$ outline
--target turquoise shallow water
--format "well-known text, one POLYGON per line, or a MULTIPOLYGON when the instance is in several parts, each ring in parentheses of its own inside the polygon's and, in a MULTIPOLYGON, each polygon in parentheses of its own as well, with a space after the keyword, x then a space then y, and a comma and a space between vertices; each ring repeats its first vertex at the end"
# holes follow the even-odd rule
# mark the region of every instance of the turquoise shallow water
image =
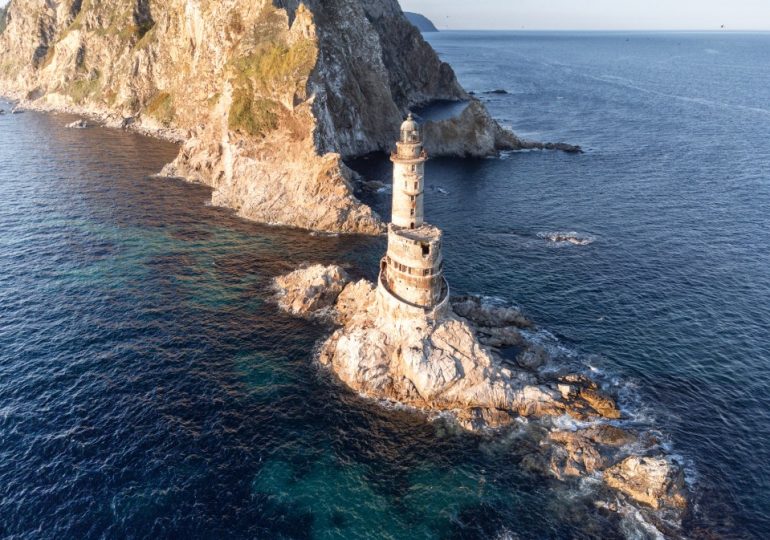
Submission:
MULTIPOLYGON (((595 509, 595 485, 552 481, 523 471, 518 463, 533 450, 524 429, 492 438, 470 437, 402 410, 385 409, 352 396, 312 363, 313 346, 329 329, 282 315, 268 300, 270 278, 306 262, 343 262, 355 276, 374 277, 383 239, 328 237, 247 223, 206 204, 210 193, 204 187, 148 177, 176 154, 175 146, 118 131, 64 129, 70 117, 29 113, 0 117, 0 437, 0 538, 190 537, 221 538, 576 538, 640 536, 634 525, 595 509)), ((580 143, 588 151, 580 157, 547 152, 516 153, 489 160, 434 160, 428 163, 427 214, 446 234, 447 275, 454 291, 481 293, 519 304, 560 345, 564 359, 594 370, 621 391, 625 408, 643 426, 654 426, 687 464, 696 502, 684 528, 687 534, 762 538, 770 526, 770 391, 770 258, 768 246, 770 100, 769 35, 441 33, 429 39, 498 118, 529 138, 580 143), (576 232, 586 246, 550 243, 549 232, 576 232)), ((387 162, 375 157, 354 164, 371 178, 388 178, 387 162)), ((388 193, 365 196, 383 214, 388 211, 388 193)))

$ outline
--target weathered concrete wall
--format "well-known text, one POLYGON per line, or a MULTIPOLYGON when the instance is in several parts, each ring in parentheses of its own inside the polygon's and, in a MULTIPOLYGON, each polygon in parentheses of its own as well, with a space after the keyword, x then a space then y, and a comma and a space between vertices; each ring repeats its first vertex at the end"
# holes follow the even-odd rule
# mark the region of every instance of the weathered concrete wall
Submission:
POLYGON ((381 320, 398 321, 402 323, 409 323, 415 321, 436 321, 441 320, 450 315, 449 288, 445 281, 441 277, 442 287, 446 293, 441 301, 431 309, 427 309, 415 306, 405 303, 399 298, 389 291, 383 280, 383 276, 380 276, 379 286, 377 287, 378 305, 378 315, 381 320))
POLYGON ((424 226, 416 230, 402 230, 392 225, 389 229, 389 240, 387 256, 383 260, 383 274, 385 283, 393 294, 407 302, 427 308, 433 307, 442 300, 443 278, 443 259, 441 251, 442 232, 434 227, 424 226))

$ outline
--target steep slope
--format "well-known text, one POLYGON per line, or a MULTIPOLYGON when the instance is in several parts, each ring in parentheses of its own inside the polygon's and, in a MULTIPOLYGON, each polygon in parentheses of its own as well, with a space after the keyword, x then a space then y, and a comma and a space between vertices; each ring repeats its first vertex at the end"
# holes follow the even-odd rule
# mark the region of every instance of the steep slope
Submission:
MULTIPOLYGON (((12 0, 8 8, 7 27, 0 37, 0 92, 22 100, 24 105, 42 109, 69 110, 101 116, 109 125, 131 126, 185 142, 179 156, 163 172, 213 186, 213 203, 233 208, 246 218, 319 230, 370 233, 381 231, 380 219, 354 197, 350 173, 340 159, 389 149, 407 109, 436 100, 470 100, 448 65, 444 64, 402 13, 396 0, 163 0, 12 0)), ((499 127, 479 103, 460 129, 436 129, 429 152, 484 155, 519 146, 519 140, 499 127)))

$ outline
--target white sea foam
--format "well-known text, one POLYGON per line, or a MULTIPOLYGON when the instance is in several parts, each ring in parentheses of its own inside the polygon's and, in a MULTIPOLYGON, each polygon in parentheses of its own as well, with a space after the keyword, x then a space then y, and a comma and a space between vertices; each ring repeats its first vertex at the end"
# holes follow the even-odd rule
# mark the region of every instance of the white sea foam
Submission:
POLYGON ((589 245, 595 242, 596 238, 592 235, 573 231, 557 231, 553 232, 543 232, 537 233, 538 237, 560 246, 567 246, 571 245, 580 246, 584 246, 589 245))

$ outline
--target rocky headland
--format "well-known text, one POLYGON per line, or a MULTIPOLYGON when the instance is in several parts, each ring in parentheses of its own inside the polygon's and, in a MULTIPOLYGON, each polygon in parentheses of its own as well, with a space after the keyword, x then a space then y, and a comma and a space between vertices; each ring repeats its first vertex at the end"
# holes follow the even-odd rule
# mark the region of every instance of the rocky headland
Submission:
POLYGON ((410 22, 422 32, 438 32, 439 30, 431 20, 427 17, 419 13, 405 12, 404 14, 410 22))
POLYGON ((314 265, 275 279, 277 303, 296 316, 322 318, 336 327, 318 349, 318 361, 352 390, 367 398, 402 404, 432 416, 450 417, 462 429, 481 434, 520 427, 524 423, 535 441, 521 465, 528 470, 560 479, 600 478, 606 495, 598 504, 619 512, 630 505, 645 514, 646 520, 673 537, 688 505, 682 465, 667 453, 655 432, 630 427, 613 396, 585 374, 573 372, 556 361, 534 337, 535 325, 516 308, 491 305, 474 296, 451 298, 449 309, 437 318, 416 314, 394 317, 377 287, 367 281, 352 282, 343 268, 314 265), (514 360, 502 352, 516 350, 514 360))
POLYGON ((522 141, 493 121, 486 109, 460 86, 451 67, 441 61, 402 12, 396 0, 224 0, 216 3, 203 0, 55 0, 11 0, 0 36, 0 94, 16 99, 22 107, 74 113, 113 127, 129 128, 183 143, 178 157, 161 174, 181 177, 213 187, 213 204, 231 208, 247 219, 322 231, 378 234, 384 231, 380 217, 355 197, 355 177, 342 160, 374 152, 389 152, 406 110, 437 101, 467 101, 471 104, 460 118, 428 123, 431 136, 427 150, 434 155, 482 156, 539 145, 522 141))

